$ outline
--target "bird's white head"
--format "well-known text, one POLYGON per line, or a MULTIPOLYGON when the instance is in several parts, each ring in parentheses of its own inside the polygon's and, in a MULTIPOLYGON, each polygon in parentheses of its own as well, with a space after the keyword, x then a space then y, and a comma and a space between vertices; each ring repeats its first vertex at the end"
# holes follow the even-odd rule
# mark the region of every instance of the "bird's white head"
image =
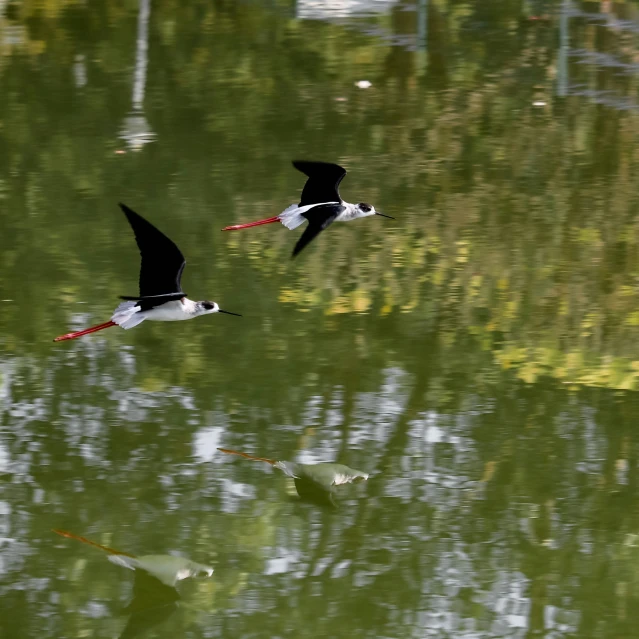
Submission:
POLYGON ((227 311, 221 309, 217 303, 210 301, 201 301, 196 303, 196 311, 198 315, 201 315, 215 313, 220 313, 233 315, 238 316, 242 316, 239 314, 227 311))
POLYGON ((219 307, 217 303, 210 301, 202 301, 197 303, 197 309, 200 315, 219 312, 219 307))
POLYGON ((364 217, 374 215, 379 215, 391 219, 395 219, 390 216, 376 211, 374 206, 367 203, 362 202, 355 205, 357 217, 364 217))

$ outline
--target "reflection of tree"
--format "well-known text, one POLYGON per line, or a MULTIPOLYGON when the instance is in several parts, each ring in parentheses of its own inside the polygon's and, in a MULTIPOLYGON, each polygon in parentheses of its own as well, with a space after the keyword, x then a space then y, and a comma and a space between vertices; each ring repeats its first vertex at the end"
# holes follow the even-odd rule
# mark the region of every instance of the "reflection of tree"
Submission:
MULTIPOLYGON (((96 374, 96 385, 76 394, 70 393, 88 373, 80 366, 51 381, 61 404, 53 411, 48 404, 29 417, 38 371, 16 370, 17 378, 30 381, 9 386, 10 411, 2 417, 7 432, 15 433, 9 449, 17 464, 34 440, 43 442, 30 460, 32 482, 47 489, 45 522, 68 519, 67 488, 70 481, 83 486, 86 496, 76 504, 74 518, 104 527, 105 517, 128 523, 109 545, 128 548, 134 535, 138 546, 194 545, 227 558, 225 584, 214 591, 216 607, 233 591, 245 613, 238 619, 221 611, 220 623, 230 623, 238 630, 261 626, 269 636, 306 625, 309 615, 319 620, 313 636, 326 636, 331 628, 396 636, 401 628, 422 627, 420 613, 435 623, 454 612, 451 623, 470 618, 489 625, 504 607, 530 606, 531 624, 547 604, 567 610, 564 614, 587 607, 592 617, 616 628, 611 611, 621 605, 628 610, 628 623, 635 622, 630 584, 634 584, 631 535, 636 533, 636 462, 638 441, 634 424, 635 407, 604 390, 568 394, 554 383, 527 385, 510 379, 463 377, 465 356, 451 363, 448 349, 429 348, 430 366, 426 368, 415 355, 401 377, 365 380, 342 393, 340 378, 331 389, 322 373, 324 397, 320 415, 340 415, 343 427, 320 421, 316 437, 341 450, 340 462, 374 469, 363 496, 343 495, 338 512, 301 508, 282 497, 283 484, 254 478, 259 468, 236 463, 228 474, 216 463, 203 468, 188 462, 191 430, 165 424, 182 424, 189 395, 175 388, 169 393, 129 393, 131 379, 117 362, 103 362, 117 382, 96 374), (277 548, 296 559, 285 573, 263 576, 263 561, 277 548), (255 487, 254 498, 233 499, 221 479, 255 487), (128 405, 102 401, 101 392, 130 398, 128 405), (445 402, 445 411, 433 411, 434 402, 445 402), (289 617, 275 613, 283 607, 294 612, 289 617), (343 443, 356 438, 356 448, 343 443)), ((285 423, 287 412, 275 404, 265 416, 266 426, 256 430, 247 407, 234 405, 232 432, 262 448, 291 439, 272 425, 285 423)), ((88 565, 70 584, 78 612, 93 570, 88 565)), ((93 597, 117 599, 108 581, 101 587, 91 579, 93 597)), ((86 630, 94 622, 69 608, 64 617, 86 630)), ((213 593, 207 589, 192 598, 207 609, 213 593)), ((321 396, 313 385, 301 390, 301 401, 321 396)), ((199 410, 189 410, 191 419, 204 419, 199 410)), ((187 608, 180 624, 193 618, 187 608)), ((95 364, 109 356, 98 352, 95 364)), ((37 568, 26 569, 37 578, 37 568)))
POLYGON ((148 25, 150 14, 151 0, 140 0, 138 20, 138 29, 136 41, 136 50, 135 67, 132 98, 132 111, 125 119, 120 134, 127 142, 131 149, 136 151, 141 149, 146 144, 153 141, 155 137, 144 115, 144 100, 148 60, 148 25))
MULTIPOLYGON (((633 281, 635 234, 632 177, 637 171, 635 112, 592 105, 580 97, 553 100, 551 90, 554 40, 546 21, 526 21, 516 6, 497 13, 486 5, 458 6, 414 2, 414 11, 392 9, 389 25, 396 35, 415 34, 425 23, 429 61, 425 67, 418 62, 419 52, 398 45, 385 49, 350 27, 301 21, 286 29, 280 16, 253 5, 205 4, 191 13, 170 3, 159 5, 149 26, 153 44, 146 87, 153 86, 145 115, 164 143, 141 158, 111 157, 119 126, 128 109, 119 71, 130 64, 137 17, 115 4, 86 13, 77 5, 42 14, 26 2, 20 16, 30 24, 29 36, 45 43, 43 58, 50 62, 46 75, 22 56, 4 65, 2 73, 2 174, 16 177, 2 183, 9 235, 25 239, 3 251, 8 266, 35 274, 21 296, 37 308, 32 319, 55 334, 69 320, 48 310, 89 289, 102 301, 121 293, 112 283, 125 279, 134 255, 119 243, 120 225, 112 206, 113 189, 144 191, 144 205, 161 217, 177 210, 164 204, 168 195, 190 205, 177 224, 192 241, 188 255, 205 267, 193 289, 219 279, 220 268, 264 278, 263 299, 277 298, 289 308, 322 309, 330 314, 410 312, 425 321, 439 317, 447 327, 441 338, 449 344, 471 334, 485 349, 496 343, 495 362, 529 381, 548 374, 569 382, 634 388, 637 383, 637 298, 633 281), (345 158, 353 175, 348 188, 400 217, 401 232, 375 223, 336 228, 334 241, 320 243, 310 258, 322 268, 300 268, 279 278, 291 238, 283 229, 224 239, 216 231, 225 219, 281 210, 299 190, 299 178, 289 167, 290 158, 312 149, 321 157, 345 158), (67 71, 79 50, 84 55, 88 85, 76 90, 67 71), (344 92, 344 79, 365 77, 374 81, 372 90, 344 92), (290 129, 307 131, 304 147, 287 140, 290 129), (70 194, 93 201, 90 220, 70 194), (489 43, 473 25, 496 24, 489 43), (562 112, 561 126, 543 113, 554 108, 562 112), (248 261, 229 261, 228 248, 248 256, 248 261), (30 93, 9 89, 29 77, 30 93), (127 28, 98 31, 99 20, 127 28), (74 112, 69 114, 63 95, 74 95, 74 112), (107 259, 114 271, 107 284, 103 267, 107 259), (517 17, 518 31, 500 27, 517 17), (266 180, 263 166, 279 167, 266 180), (384 172, 384 190, 373 181, 384 172), (331 75, 337 59, 342 73, 331 75), (60 210, 69 211, 58 228, 60 210), (208 258, 212 247, 217 257, 213 265, 208 258)), ((574 15, 569 22, 572 49, 592 39, 601 54, 624 56, 611 28, 574 15)), ((631 93, 633 83, 603 66, 594 76, 592 89, 631 93)), ((584 66, 568 58, 570 84, 591 82, 584 66)), ((7 332, 32 342, 36 327, 19 322, 7 332)), ((5 282, 2 297, 16 297, 5 282)), ((245 299, 254 301, 254 291, 248 286, 245 299)))
POLYGON ((119 639, 130 639, 163 622, 174 613, 177 607, 176 603, 179 599, 179 595, 175 588, 168 587, 151 575, 136 570, 133 588, 133 597, 122 613, 130 615, 119 639))
MULTIPOLYGON (((252 3, 159 2, 150 19, 146 115, 160 141, 137 154, 115 155, 117 132, 130 106, 128 69, 134 57, 137 9, 118 3, 20 3, 25 39, 0 64, 0 201, 3 216, 2 257, 1 310, 4 379, 12 377, 2 401, 1 448, 11 460, 4 487, 11 505, 11 536, 32 541, 1 546, 9 577, 1 582, 3 600, 23 610, 35 601, 64 637, 92 633, 85 582, 89 569, 78 565, 76 581, 55 577, 52 563, 30 561, 42 525, 100 526, 117 512, 124 542, 139 538, 146 548, 195 545, 226 560, 226 582, 198 586, 193 596, 202 610, 224 612, 209 622, 220 634, 309 635, 308 618, 317 619, 317 635, 397 636, 450 619, 457 636, 466 621, 487 635, 507 607, 529 599, 531 632, 541 630, 542 612, 584 635, 596 627, 609 636, 630 636, 637 624, 636 400, 593 387, 635 388, 639 374, 637 290, 637 113, 577 96, 553 96, 553 67, 559 37, 551 22, 525 20, 518 3, 427 3, 427 64, 418 64, 413 50, 380 48, 377 40, 349 27, 287 20, 252 3), (118 296, 134 284, 138 255, 114 201, 127 198, 189 248, 188 292, 214 295, 247 314, 241 328, 214 317, 182 327, 155 326, 52 351, 48 340, 83 315, 108 316, 118 296), (282 498, 283 483, 255 481, 255 470, 192 463, 194 431, 207 427, 227 430, 252 449, 294 454, 302 424, 339 463, 375 470, 363 498, 349 497, 337 513, 301 508, 282 498), (345 196, 360 194, 399 218, 396 226, 345 224, 294 267, 287 261, 292 236, 284 230, 227 239, 217 230, 229 222, 283 209, 301 185, 289 159, 309 154, 345 162, 351 174, 345 196), (282 547, 291 552, 293 569, 264 576, 264 564, 282 547), (70 70, 79 51, 85 56, 87 84, 76 88, 70 70), (15 590, 46 581, 65 596, 58 606, 46 590, 15 590), (370 91, 351 88, 360 78, 371 78, 370 91), (401 371, 400 381, 388 391, 393 371, 401 371), (237 599, 242 615, 224 607, 237 599), (68 496, 83 496, 70 512, 68 496)), ((568 56, 569 82, 624 95, 634 92, 635 78, 568 56)), ((592 47, 615 58, 633 54, 633 44, 599 32, 604 27, 572 17, 570 48, 592 47)), ((378 19, 398 35, 418 29, 418 16, 396 12, 378 19)), ((96 584, 98 600, 117 601, 119 584, 96 584)), ((39 621, 31 618, 8 636, 39 636, 39 621)), ((194 610, 185 610, 185 623, 202 623, 194 610)))

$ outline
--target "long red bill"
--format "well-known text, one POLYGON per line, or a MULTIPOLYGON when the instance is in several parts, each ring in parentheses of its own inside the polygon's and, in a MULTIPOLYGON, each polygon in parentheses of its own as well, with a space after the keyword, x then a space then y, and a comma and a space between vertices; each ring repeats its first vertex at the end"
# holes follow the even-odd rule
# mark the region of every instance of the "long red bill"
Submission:
POLYGON ((73 339, 89 334, 117 325, 112 321, 108 321, 108 322, 91 327, 83 330, 65 334, 57 337, 53 341, 55 342, 69 340, 73 339))
POLYGON ((268 224, 280 221, 279 216, 269 218, 254 222, 236 225, 228 226, 222 229, 223 231, 236 230, 253 227, 261 225, 268 224))

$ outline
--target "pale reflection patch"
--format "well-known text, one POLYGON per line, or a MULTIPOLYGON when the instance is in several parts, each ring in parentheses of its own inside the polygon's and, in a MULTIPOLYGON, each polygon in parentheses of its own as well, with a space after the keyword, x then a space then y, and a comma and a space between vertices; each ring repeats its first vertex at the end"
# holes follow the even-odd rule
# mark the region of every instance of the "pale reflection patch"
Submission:
POLYGON ((10 456, 7 447, 0 441, 0 473, 5 473, 9 472, 10 462, 10 456))
POLYGON ((387 12, 393 5, 397 3, 397 0, 298 0, 296 7, 296 17, 300 19, 314 19, 327 20, 352 16, 387 12))
POLYGON ((290 571, 290 567, 299 561, 297 554, 286 549, 280 549, 281 552, 286 552, 287 554, 267 560, 264 572, 265 575, 269 575, 285 573, 290 571))
POLYGON ((208 462, 212 461, 218 447, 221 446, 221 437, 224 430, 221 426, 215 426, 211 427, 206 427, 201 429, 195 433, 193 444, 193 454, 201 462, 208 462))

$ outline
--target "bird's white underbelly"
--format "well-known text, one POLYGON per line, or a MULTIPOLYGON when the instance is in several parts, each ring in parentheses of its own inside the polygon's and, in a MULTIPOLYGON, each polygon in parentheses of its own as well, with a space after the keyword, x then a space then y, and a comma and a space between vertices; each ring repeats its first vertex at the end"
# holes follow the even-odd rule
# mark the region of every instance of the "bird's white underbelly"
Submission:
POLYGON ((170 312, 166 310, 158 310, 154 309, 151 311, 147 311, 142 313, 146 320, 153 321, 180 321, 190 319, 191 316, 183 313, 176 313, 170 312))
POLYGON ((146 320, 155 321, 178 321, 190 319, 193 315, 190 311, 189 304, 190 300, 186 300, 185 305, 180 301, 171 301, 147 311, 143 311, 142 314, 146 320))
POLYGON ((145 320, 156 321, 176 321, 187 320, 193 316, 192 312, 195 308, 195 304, 190 300, 185 300, 185 304, 179 301, 171 301, 159 306, 146 311, 141 311, 136 301, 126 301, 120 304, 110 319, 123 328, 128 329, 135 327, 145 320))

